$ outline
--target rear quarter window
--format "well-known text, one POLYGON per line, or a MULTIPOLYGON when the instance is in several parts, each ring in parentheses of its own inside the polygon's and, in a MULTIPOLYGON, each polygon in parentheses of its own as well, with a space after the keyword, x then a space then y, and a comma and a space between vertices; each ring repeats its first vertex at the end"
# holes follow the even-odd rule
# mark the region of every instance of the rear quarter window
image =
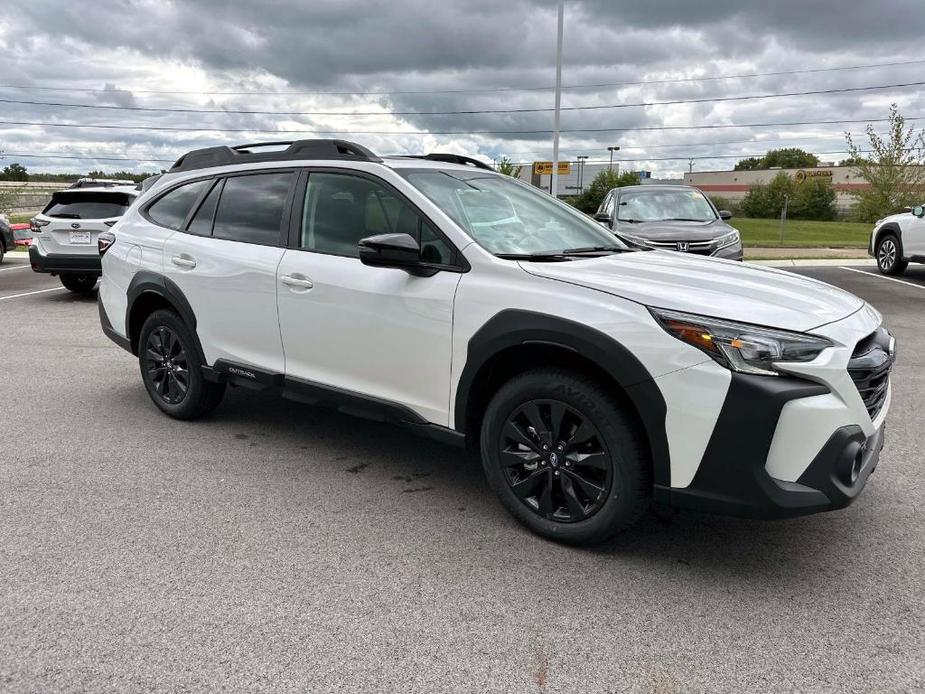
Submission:
POLYGON ((76 219, 106 219, 122 216, 134 200, 134 196, 123 193, 96 192, 92 193, 80 193, 76 192, 59 192, 54 194, 51 201, 43 211, 43 214, 50 217, 76 219))

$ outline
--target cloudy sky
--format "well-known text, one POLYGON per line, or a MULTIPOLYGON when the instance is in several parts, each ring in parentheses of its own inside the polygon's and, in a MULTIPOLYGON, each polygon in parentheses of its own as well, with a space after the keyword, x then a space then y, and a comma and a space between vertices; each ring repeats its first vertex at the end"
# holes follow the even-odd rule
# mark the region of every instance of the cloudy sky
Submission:
MULTIPOLYGON (((537 0, 275 0, 271 2, 168 0, 5 0, 0 6, 0 149, 4 165, 17 160, 35 171, 158 170, 191 148, 220 144, 330 135, 353 139, 380 153, 414 153, 441 150, 526 162, 551 158, 556 2, 537 0)), ((782 146, 800 146, 833 161, 843 157, 845 129, 861 132, 864 123, 823 124, 818 121, 883 119, 894 100, 907 117, 925 116, 925 86, 914 86, 766 99, 709 101, 728 97, 856 88, 925 82, 920 0, 883 0, 861 3, 827 0, 712 0, 709 4, 687 0, 566 0, 563 75, 562 154, 606 160, 608 145, 620 145, 623 165, 667 176, 686 170, 691 156, 696 170, 727 169, 740 157, 782 146), (773 124, 768 127, 709 127, 739 124, 773 124)))

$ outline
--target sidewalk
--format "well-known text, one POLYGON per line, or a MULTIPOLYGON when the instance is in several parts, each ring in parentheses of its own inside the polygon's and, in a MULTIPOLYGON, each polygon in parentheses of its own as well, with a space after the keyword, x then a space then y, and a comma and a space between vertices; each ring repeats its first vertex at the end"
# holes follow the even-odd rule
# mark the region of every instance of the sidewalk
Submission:
POLYGON ((776 247, 745 247, 745 260, 804 259, 870 259, 865 248, 798 248, 776 247))

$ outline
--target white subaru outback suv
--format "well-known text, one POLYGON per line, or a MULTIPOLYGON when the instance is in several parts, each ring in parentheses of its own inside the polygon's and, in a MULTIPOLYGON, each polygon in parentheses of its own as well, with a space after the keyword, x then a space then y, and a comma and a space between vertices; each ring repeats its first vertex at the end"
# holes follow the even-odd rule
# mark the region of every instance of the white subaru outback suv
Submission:
POLYGON ((136 199, 138 192, 131 183, 114 186, 85 187, 78 182, 74 187, 54 193, 48 205, 31 220, 32 243, 29 250, 31 267, 36 272, 57 275, 66 288, 76 293, 89 293, 94 289, 101 271, 98 249, 98 234, 112 227, 136 199))
POLYGON ((760 517, 791 516, 844 507, 856 499, 878 462, 889 403, 894 344, 877 311, 851 294, 807 278, 735 262, 626 248, 594 221, 535 188, 496 173, 474 160, 452 155, 381 158, 357 144, 318 139, 277 146, 216 147, 187 153, 100 240, 103 273, 99 306, 104 333, 138 358, 143 383, 156 406, 173 418, 198 418, 217 406, 227 385, 276 390, 286 397, 397 423, 444 442, 478 446, 488 480, 510 513, 537 533, 569 543, 599 542, 636 521, 651 501, 714 512, 760 517))

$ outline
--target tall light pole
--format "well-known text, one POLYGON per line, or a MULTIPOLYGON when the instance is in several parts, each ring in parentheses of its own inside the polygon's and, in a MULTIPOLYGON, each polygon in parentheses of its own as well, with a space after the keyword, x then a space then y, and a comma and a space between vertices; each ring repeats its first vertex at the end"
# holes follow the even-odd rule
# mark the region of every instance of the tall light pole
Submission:
POLYGON ((564 0, 560 0, 558 6, 557 48, 556 59, 556 75, 555 98, 553 154, 553 166, 551 182, 551 194, 557 198, 558 186, 558 174, 560 127, 561 85, 561 71, 563 40, 564 6, 564 0))
POLYGON ((612 171, 613 169, 613 160, 614 152, 620 150, 620 146, 610 146, 607 148, 610 153, 610 161, 609 170, 612 171))
POLYGON ((583 192, 583 171, 585 160, 589 159, 588 155, 576 155, 576 159, 578 160, 578 182, 579 194, 583 192))

